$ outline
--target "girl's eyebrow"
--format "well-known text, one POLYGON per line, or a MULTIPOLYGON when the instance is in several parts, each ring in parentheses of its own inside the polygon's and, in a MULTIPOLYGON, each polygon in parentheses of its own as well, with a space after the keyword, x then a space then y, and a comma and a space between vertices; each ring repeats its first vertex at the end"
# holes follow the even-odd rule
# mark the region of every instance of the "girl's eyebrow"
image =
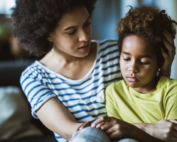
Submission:
MULTIPOLYGON (((151 58, 152 60, 152 56, 148 55, 140 55, 141 58, 151 58)), ((131 54, 125 51, 123 51, 121 52, 127 55, 129 55, 131 54)))
MULTIPOLYGON (((64 31, 69 30, 78 26, 71 26, 66 28, 65 27, 64 31)), ((85 22, 83 23, 85 23, 90 19, 90 15, 89 15, 85 22)))
POLYGON ((140 55, 141 58, 151 58, 152 60, 152 56, 148 55, 140 55))

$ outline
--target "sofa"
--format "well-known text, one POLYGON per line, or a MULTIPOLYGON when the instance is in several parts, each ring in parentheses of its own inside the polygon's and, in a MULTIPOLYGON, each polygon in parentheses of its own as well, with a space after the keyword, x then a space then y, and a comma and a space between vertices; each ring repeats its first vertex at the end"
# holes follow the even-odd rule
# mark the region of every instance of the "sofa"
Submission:
POLYGON ((35 60, 26 60, 18 61, 12 60, 14 61, 0 61, 0 142, 56 142, 55 138, 52 132, 49 130, 37 119, 32 118, 30 109, 31 109, 26 97, 21 89, 19 80, 22 72, 27 66, 31 64, 35 60))

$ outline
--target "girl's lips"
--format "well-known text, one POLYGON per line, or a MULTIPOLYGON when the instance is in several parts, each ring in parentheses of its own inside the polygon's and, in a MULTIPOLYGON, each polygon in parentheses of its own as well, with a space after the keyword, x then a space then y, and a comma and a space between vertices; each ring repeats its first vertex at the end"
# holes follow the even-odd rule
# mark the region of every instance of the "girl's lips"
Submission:
POLYGON ((138 80, 138 79, 131 77, 127 77, 127 80, 131 82, 137 82, 138 80))

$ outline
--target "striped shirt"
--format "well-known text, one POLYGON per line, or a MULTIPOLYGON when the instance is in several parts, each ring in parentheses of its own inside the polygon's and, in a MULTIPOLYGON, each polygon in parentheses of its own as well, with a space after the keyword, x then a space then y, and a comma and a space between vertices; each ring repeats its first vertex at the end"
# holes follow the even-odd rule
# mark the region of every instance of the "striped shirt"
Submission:
MULTIPOLYGON (((71 112, 78 122, 83 122, 92 121, 99 117, 106 115, 106 111, 104 103, 104 90, 106 86, 115 81, 122 79, 120 71, 119 62, 119 54, 118 50, 117 41, 109 40, 104 40, 106 41, 97 42, 97 54, 96 59, 93 66, 83 79, 76 80, 72 80, 61 75, 49 69, 43 65, 38 61, 36 61, 33 63, 22 73, 20 81, 23 90, 27 97, 32 109, 32 113, 33 117, 37 118, 36 112, 45 102, 53 97, 57 97, 70 112, 71 112)), ((55 133, 56 139, 60 142, 65 142, 67 141, 55 133)))

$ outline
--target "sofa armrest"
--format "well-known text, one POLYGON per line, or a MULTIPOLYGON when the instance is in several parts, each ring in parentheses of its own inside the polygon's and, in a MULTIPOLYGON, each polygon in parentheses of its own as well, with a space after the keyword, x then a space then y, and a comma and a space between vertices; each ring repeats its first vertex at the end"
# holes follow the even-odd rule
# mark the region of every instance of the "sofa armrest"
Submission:
POLYGON ((20 78, 21 74, 25 69, 28 66, 33 62, 35 61, 33 60, 27 60, 25 61, 1 61, 0 64, 0 86, 16 86, 20 87, 20 78))

